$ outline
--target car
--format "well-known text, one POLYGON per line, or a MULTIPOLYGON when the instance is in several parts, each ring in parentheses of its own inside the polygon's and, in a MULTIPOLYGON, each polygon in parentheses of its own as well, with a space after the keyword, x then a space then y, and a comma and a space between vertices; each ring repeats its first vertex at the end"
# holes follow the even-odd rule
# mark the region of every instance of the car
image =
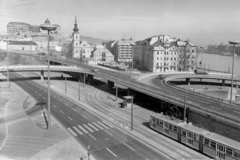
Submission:
POLYGON ((38 53, 38 55, 42 55, 40 56, 45 55, 47 54, 43 52, 42 52, 38 53))

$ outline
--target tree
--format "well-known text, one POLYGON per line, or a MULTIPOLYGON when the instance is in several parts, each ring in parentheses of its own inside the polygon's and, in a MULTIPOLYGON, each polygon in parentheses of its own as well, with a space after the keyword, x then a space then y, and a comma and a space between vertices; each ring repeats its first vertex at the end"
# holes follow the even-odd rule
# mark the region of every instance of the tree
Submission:
POLYGON ((10 64, 11 64, 15 65, 20 64, 21 55, 16 53, 8 53, 9 55, 8 54, 10 64))
POLYGON ((178 52, 178 67, 180 71, 185 71, 190 69, 194 69, 196 67, 197 63, 196 61, 199 55, 199 53, 197 51, 196 46, 192 46, 188 41, 185 41, 185 44, 179 45, 177 50, 178 52))

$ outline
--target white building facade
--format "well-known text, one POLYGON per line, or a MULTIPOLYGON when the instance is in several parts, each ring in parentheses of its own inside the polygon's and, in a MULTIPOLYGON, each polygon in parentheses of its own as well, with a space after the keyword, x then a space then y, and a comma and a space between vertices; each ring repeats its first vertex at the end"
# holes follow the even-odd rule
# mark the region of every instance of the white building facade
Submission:
POLYGON ((145 39, 146 40, 136 42, 136 44, 133 49, 134 54, 134 64, 143 69, 146 70, 153 72, 161 72, 174 71, 178 71, 179 69, 180 60, 182 60, 182 53, 180 49, 181 47, 185 47, 184 54, 185 54, 187 50, 191 54, 189 59, 186 61, 187 65, 185 66, 192 66, 195 62, 196 49, 193 49, 195 45, 188 45, 191 43, 185 43, 181 44, 180 42, 187 42, 185 41, 178 40, 175 38, 171 38, 170 36, 166 35, 158 35, 160 36, 155 36, 145 39))

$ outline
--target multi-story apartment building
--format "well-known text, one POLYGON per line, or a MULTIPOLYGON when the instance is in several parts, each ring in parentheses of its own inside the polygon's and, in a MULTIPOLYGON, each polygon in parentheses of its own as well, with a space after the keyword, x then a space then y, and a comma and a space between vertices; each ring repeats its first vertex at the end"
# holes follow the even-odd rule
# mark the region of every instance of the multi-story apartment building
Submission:
POLYGON ((10 22, 9 24, 8 22, 7 29, 7 34, 10 35, 16 35, 28 37, 29 36, 31 31, 30 32, 31 25, 26 23, 20 22, 10 22))
MULTIPOLYGON (((154 72, 158 72, 175 71, 179 70, 179 64, 184 64, 182 63, 183 58, 188 59, 186 60, 184 61, 187 67, 194 63, 196 50, 193 51, 193 45, 190 45, 190 43, 182 43, 186 41, 177 40, 176 38, 172 38, 169 36, 163 35, 159 35, 161 36, 154 36, 141 41, 136 42, 136 44, 133 49, 134 55, 134 64, 143 69, 150 70, 148 71, 154 72), (185 48, 186 52, 191 50, 191 57, 189 59, 186 58, 187 56, 184 57, 183 53, 185 54, 181 49, 181 48, 185 48)), ((190 56, 189 54, 186 54, 186 55, 190 56)))
POLYGON ((105 44, 106 47, 114 56, 115 61, 122 62, 132 62, 133 57, 132 56, 133 52, 132 48, 134 47, 132 46, 134 43, 132 39, 120 39, 122 40, 112 41, 105 44))

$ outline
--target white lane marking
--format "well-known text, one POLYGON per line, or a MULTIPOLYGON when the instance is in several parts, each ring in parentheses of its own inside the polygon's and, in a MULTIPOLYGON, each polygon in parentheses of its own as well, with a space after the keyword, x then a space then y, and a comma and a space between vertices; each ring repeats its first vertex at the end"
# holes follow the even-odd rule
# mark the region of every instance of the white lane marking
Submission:
POLYGON ((128 145, 124 143, 123 144, 132 150, 135 151, 133 148, 128 145))
POLYGON ((79 130, 78 129, 78 128, 74 126, 73 128, 81 135, 84 134, 79 130))
POLYGON ((70 133, 74 136, 78 136, 77 135, 71 128, 67 128, 70 133))
POLYGON ((82 125, 86 128, 91 132, 92 132, 94 131, 85 124, 82 125))
POLYGON ((63 102, 61 101, 63 100, 59 99, 60 102, 63 102))
POLYGON ((37 93, 37 91, 34 92, 37 93))
POLYGON ((212 106, 209 107, 220 110, 222 109, 212 106))
POLYGON ((75 110, 73 111, 77 112, 73 107, 72 110, 75 110))
POLYGON ((105 132, 112 136, 113 136, 111 133, 105 130, 104 129, 105 132))
POLYGON ((81 116, 84 116, 82 117, 86 118, 86 115, 85 117, 82 113, 81 116))
POLYGON ((94 139, 95 140, 97 139, 90 134, 87 134, 94 139))
POLYGON ((69 120, 73 121, 69 116, 68 119, 71 119, 69 120))
POLYGON ((94 122, 93 123, 94 125, 102 130, 104 130, 104 128, 103 128, 98 124, 94 122))
POLYGON ((233 118, 234 116, 235 119, 239 119, 240 118, 226 113, 223 113, 226 115, 233 118))
POLYGON ((89 132, 82 127, 83 126, 78 125, 78 126, 83 132, 87 133, 89 132))
POLYGON ((60 112, 64 114, 64 112, 60 110, 60 112))
POLYGON ((87 124, 95 130, 98 131, 100 130, 94 126, 90 123, 87 124))
POLYGON ((116 157, 118 156, 112 152, 112 151, 107 148, 106 148, 110 153, 116 157))
POLYGON ((42 98, 47 99, 45 97, 42 98))
POLYGON ((66 106, 70 106, 68 104, 64 103, 66 106))
POLYGON ((54 105, 52 105, 56 108, 58 108, 54 105))
POLYGON ((38 95, 41 96, 41 94, 38 95))
POLYGON ((108 129, 108 127, 100 122, 98 122, 100 125, 107 129, 108 129))
POLYGON ((105 121, 101 121, 104 123, 108 126, 112 128, 113 128, 113 126, 107 122, 105 121))
POLYGON ((52 96, 55 98, 56 98, 56 96, 52 96))

